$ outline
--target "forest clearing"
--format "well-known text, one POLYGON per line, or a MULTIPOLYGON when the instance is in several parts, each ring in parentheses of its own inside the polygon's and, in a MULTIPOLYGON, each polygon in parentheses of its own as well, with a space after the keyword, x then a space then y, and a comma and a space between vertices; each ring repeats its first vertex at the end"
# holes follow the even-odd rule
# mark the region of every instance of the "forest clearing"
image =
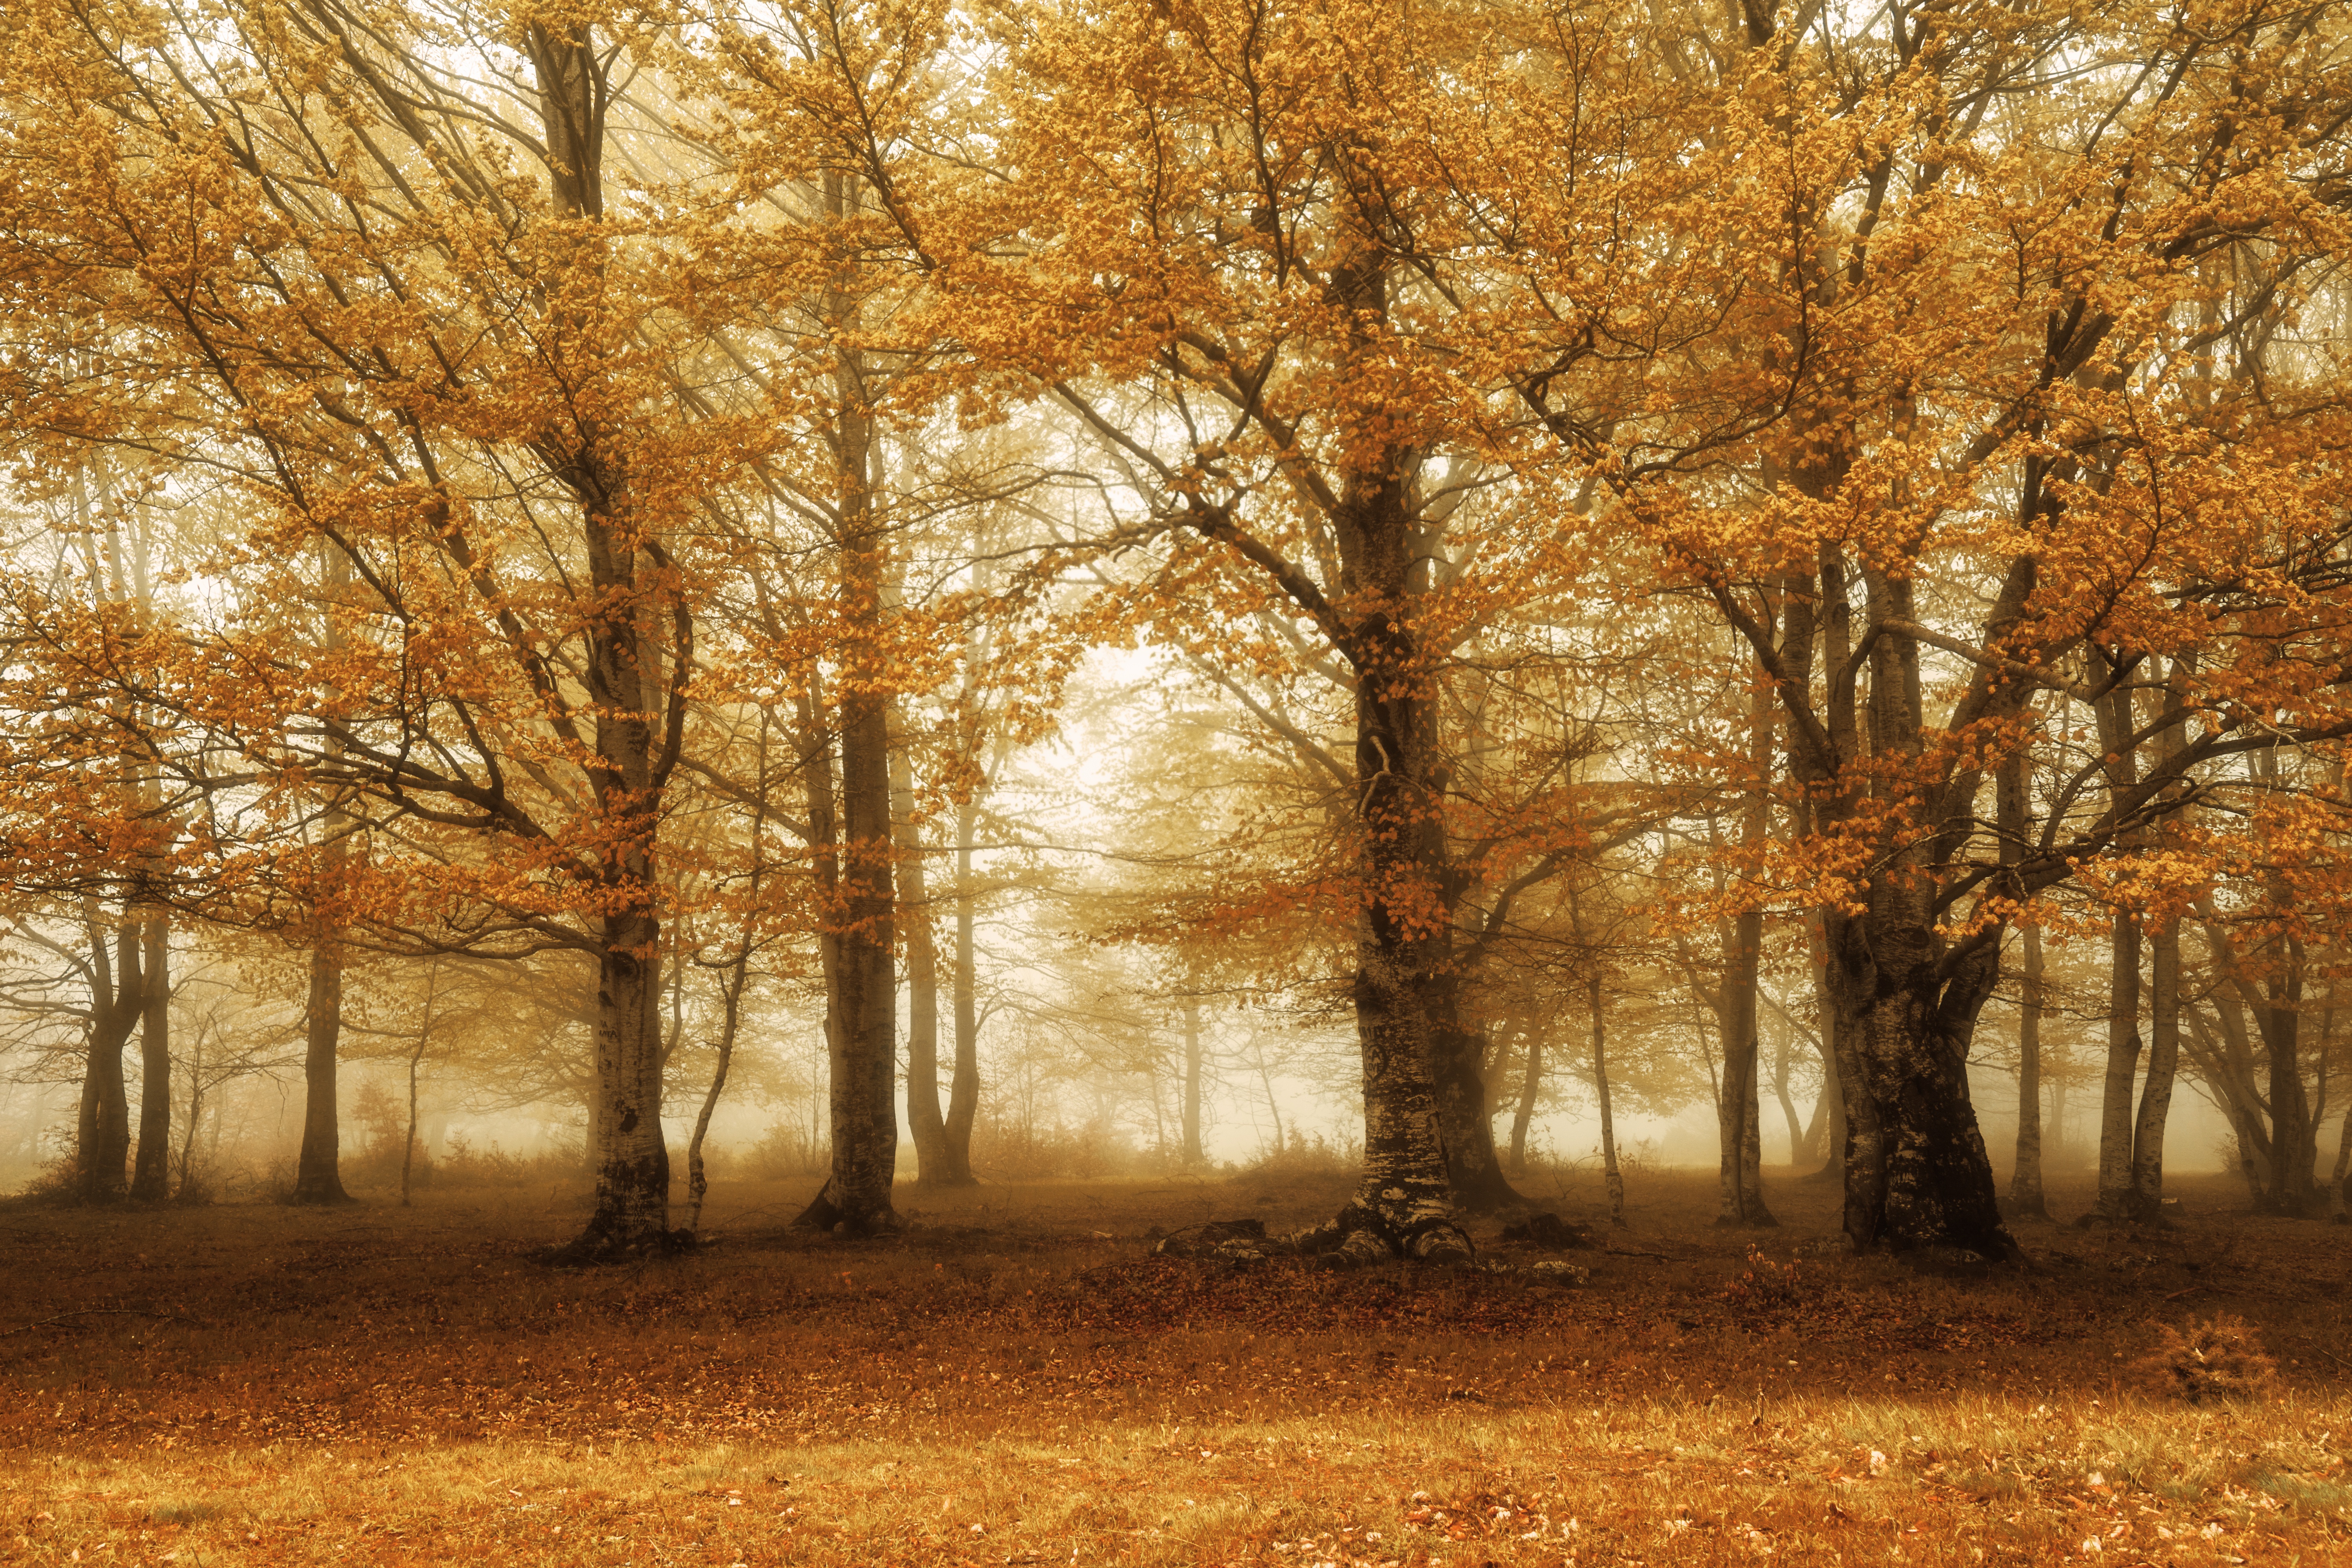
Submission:
MULTIPOLYGON (((2137 1231, 2021 1226, 2031 1268, 1943 1278, 1894 1259, 1838 1255, 1834 1183, 1774 1182, 1787 1226, 1759 1236, 1713 1229, 1709 1181, 1668 1172, 1638 1182, 1625 1226, 1566 1255, 1512 1247, 1479 1230, 1482 1258, 1571 1257, 1591 1269, 1582 1286, 1412 1264, 1341 1272, 1150 1257, 1148 1233, 1218 1215, 1302 1225, 1344 1195, 1344 1181, 1289 1178, 989 1188, 916 1197, 914 1225, 887 1241, 786 1231, 792 1194, 754 1185, 713 1192, 707 1249, 630 1269, 552 1269, 532 1258, 577 1220, 574 1194, 438 1194, 408 1210, 223 1205, 184 1214, 8 1209, 12 1286, 0 1331, 0 1515, 17 1562, 685 1563, 2330 1563, 2352 1561, 2352 1368, 2344 1362, 2352 1231, 2249 1215, 2221 1179, 2183 1181, 2174 1226, 2137 1231), (2156 1323, 2238 1313, 2275 1355, 2278 1384, 2263 1402, 2190 1406, 2151 1389, 2156 1323)), ((1572 1221, 1600 1209, 1598 1181, 1566 1177, 1556 1206, 1572 1221)), ((2056 1184, 2053 1203, 2071 1211, 2092 1194, 2056 1184)))

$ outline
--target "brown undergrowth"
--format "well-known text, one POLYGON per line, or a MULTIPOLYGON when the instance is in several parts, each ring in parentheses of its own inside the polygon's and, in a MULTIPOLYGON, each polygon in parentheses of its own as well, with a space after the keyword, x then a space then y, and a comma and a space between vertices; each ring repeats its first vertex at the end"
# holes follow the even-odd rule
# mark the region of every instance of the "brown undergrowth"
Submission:
MULTIPOLYGON (((1400 1266, 1352 1275, 1146 1256, 1150 1229, 1252 1214, 1280 1229, 1331 1211, 1345 1184, 1328 1178, 901 1193, 918 1225, 894 1240, 848 1244, 781 1230, 796 1194, 782 1187, 714 1188, 708 1250, 642 1268, 568 1273, 530 1260, 579 1221, 567 1194, 488 1205, 436 1194, 415 1208, 0 1213, 12 1268, 0 1300, 0 1558, 28 1562, 310 1563, 2352 1563, 2352 1413, 2345 1320, 2352 1234, 2246 1215, 2223 1184, 2184 1184, 2180 1220, 2159 1231, 2021 1230, 2033 1268, 1944 1276, 1836 1252, 1831 1191, 1793 1182, 1774 1189, 1780 1231, 1716 1232, 1706 1180, 1649 1177, 1633 1226, 1576 1254, 1589 1284, 1400 1266), (2168 1329, 2225 1313, 2244 1320, 2278 1365, 2266 1400, 2201 1408, 2150 1394, 2143 1367, 2168 1329)), ((1550 1256, 1501 1243, 1499 1222, 1474 1233, 1492 1258, 1550 1256)), ((1586 1194, 1552 1200, 1571 1219, 1591 1217, 1586 1194)))

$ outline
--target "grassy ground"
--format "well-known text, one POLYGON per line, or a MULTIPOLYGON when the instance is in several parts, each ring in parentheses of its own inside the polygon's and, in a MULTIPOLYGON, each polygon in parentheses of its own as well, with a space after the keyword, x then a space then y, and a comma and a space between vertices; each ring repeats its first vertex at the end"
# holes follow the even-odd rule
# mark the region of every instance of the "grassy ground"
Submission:
MULTIPOLYGON (((579 1226, 576 1194, 434 1194, 414 1209, 0 1212, 0 1562, 49 1563, 2352 1563, 2352 1230, 2253 1218, 2224 1182, 2185 1182, 2176 1225, 2141 1232, 2021 1227, 2035 1268, 1952 1279, 1829 1252, 1835 1193, 1812 1183, 1772 1187, 1784 1226, 1749 1238, 1712 1230, 1709 1181, 1670 1173, 1641 1179, 1632 1216, 1582 1287, 1405 1267, 1344 1276, 1148 1258, 1147 1229, 1254 1214, 1282 1228, 1336 1210, 1344 1184, 1297 1179, 901 1194, 919 1226, 899 1241, 853 1244, 778 1229, 804 1194, 774 1187, 714 1191, 706 1252, 635 1270, 550 1272, 530 1256, 579 1226), (2161 1325, 2223 1310, 2245 1317, 2279 1361, 2279 1386, 2262 1403, 2198 1409, 2150 1394, 2143 1367, 2161 1325)), ((1574 1183, 1542 1196, 1574 1219, 1598 1200, 1574 1183)))

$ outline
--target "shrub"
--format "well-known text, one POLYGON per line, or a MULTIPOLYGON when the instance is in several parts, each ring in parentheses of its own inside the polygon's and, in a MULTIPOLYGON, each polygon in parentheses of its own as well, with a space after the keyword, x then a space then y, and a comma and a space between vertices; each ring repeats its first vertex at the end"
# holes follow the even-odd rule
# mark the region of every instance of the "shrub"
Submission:
POLYGON ((2142 1364, 2158 1389, 2193 1405, 2257 1399, 2264 1395, 2274 1380, 2275 1363, 2263 1350, 2256 1331, 2233 1315, 2220 1313, 2203 1323, 2192 1318, 2179 1330, 2158 1324, 2157 1351, 2142 1364))

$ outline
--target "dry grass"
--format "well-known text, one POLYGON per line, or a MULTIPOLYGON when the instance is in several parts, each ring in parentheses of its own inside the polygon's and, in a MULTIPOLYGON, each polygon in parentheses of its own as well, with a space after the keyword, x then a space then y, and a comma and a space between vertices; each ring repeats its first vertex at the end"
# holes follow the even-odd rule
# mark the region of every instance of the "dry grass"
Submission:
POLYGON ((1945 1279, 1818 1252, 1832 1194, 1794 1184, 1773 1194, 1788 1227, 1757 1241, 1706 1229, 1705 1181, 1656 1177, 1634 1219, 1583 1289, 1404 1268, 1345 1276, 1144 1258, 1143 1231, 1219 1215, 1290 1225, 1337 1205, 1330 1181, 909 1194, 926 1224, 901 1242, 855 1245, 774 1232, 797 1194, 780 1187, 714 1193, 715 1248, 640 1271, 550 1273, 528 1256, 577 1224, 567 1194, 477 1207, 443 1195, 415 1210, 0 1214, 13 1269, 0 1301, 0 1559, 32 1563, 2352 1563, 2352 1405, 2342 1363, 2352 1235, 2232 1214, 2227 1187, 2197 1190, 2168 1232, 2026 1231, 2040 1273, 1945 1279), (2281 1363, 2267 1402, 2197 1409, 2135 1392, 2137 1361, 2189 1309, 2245 1317, 2281 1363))

